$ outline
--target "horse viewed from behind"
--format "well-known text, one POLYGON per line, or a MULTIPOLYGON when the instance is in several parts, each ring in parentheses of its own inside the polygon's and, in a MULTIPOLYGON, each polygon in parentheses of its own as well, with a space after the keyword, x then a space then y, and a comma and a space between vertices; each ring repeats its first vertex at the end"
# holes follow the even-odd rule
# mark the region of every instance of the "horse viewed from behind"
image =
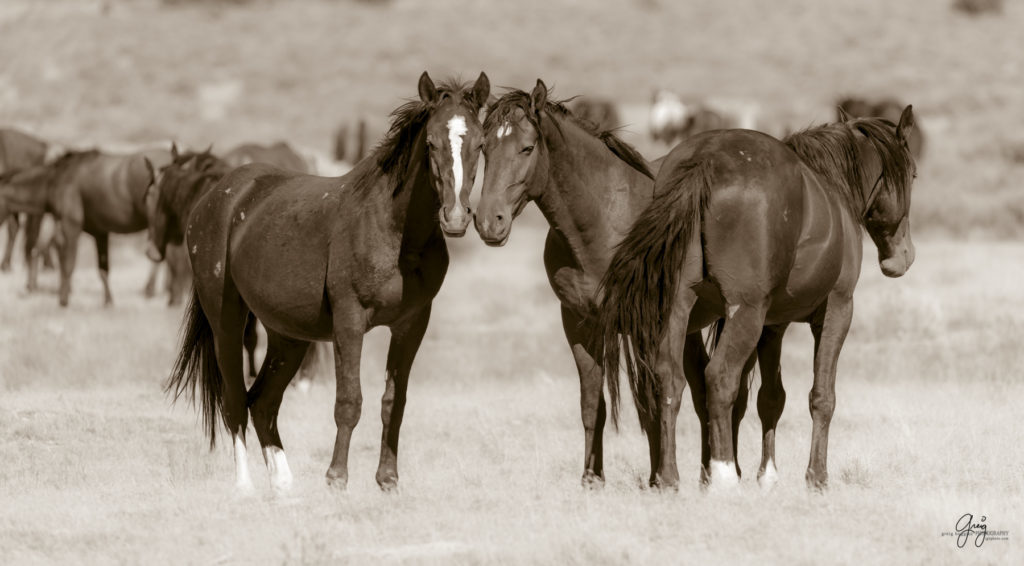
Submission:
POLYGON ((390 130, 378 148, 345 176, 334 178, 315 177, 262 164, 245 165, 231 172, 198 200, 186 222, 185 238, 194 273, 194 295, 185 316, 182 349, 167 387, 177 395, 198 393, 211 445, 215 438, 219 415, 231 435, 235 458, 235 483, 242 490, 253 485, 247 465, 245 440, 249 411, 275 488, 284 489, 293 481, 278 431, 277 416, 284 391, 312 341, 333 341, 337 384, 334 416, 338 428, 327 483, 339 488, 347 486, 349 442, 361 412, 360 361, 364 333, 376 326, 387 325, 392 332, 387 364, 387 382, 381 410, 383 430, 376 482, 385 490, 397 486, 397 449, 410 369, 428 323, 432 303, 449 265, 445 236, 462 236, 470 220, 469 200, 482 138, 478 114, 489 93, 490 83, 483 72, 472 86, 449 82, 437 87, 425 72, 418 83, 419 98, 396 109, 390 130), (241 360, 243 329, 250 311, 264 324, 269 338, 266 357, 254 384, 246 393, 241 360))
POLYGON ((905 107, 897 124, 879 118, 859 118, 795 133, 781 142, 767 135, 745 130, 714 131, 689 138, 668 154, 655 182, 655 197, 620 245, 602 283, 601 328, 613 413, 617 410, 620 354, 643 425, 655 417, 661 422, 657 432, 645 425, 646 434, 661 434, 659 484, 676 486, 675 433, 684 340, 713 322, 725 319, 717 345, 704 371, 707 400, 694 400, 708 433, 702 438, 710 457, 702 462, 702 477, 718 488, 734 485, 739 477, 736 449, 738 418, 734 413, 743 374, 755 349, 763 378, 757 401, 762 427, 762 460, 758 475, 760 485, 771 486, 777 478, 774 451, 775 428, 785 401, 779 362, 783 334, 791 322, 809 322, 815 340, 813 385, 810 395, 812 426, 811 454, 805 480, 817 489, 827 484, 827 447, 829 426, 835 406, 836 364, 853 315, 852 295, 860 274, 863 228, 875 244, 882 273, 893 278, 904 274, 915 259, 909 226, 910 192, 916 169, 907 143, 915 123, 911 107, 905 107))

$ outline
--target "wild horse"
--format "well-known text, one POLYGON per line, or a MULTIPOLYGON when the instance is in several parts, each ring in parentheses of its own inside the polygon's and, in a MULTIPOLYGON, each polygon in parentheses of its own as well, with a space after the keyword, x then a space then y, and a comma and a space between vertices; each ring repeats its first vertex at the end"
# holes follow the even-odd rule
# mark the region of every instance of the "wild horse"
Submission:
POLYGON ((58 241, 61 272, 59 299, 61 306, 68 306, 71 279, 75 266, 78 248, 78 238, 83 231, 93 236, 96 242, 99 269, 104 288, 105 305, 113 304, 109 284, 108 242, 110 233, 134 233, 146 228, 148 219, 144 198, 151 179, 145 164, 145 158, 161 165, 171 159, 168 150, 154 149, 127 155, 104 154, 96 150, 67 152, 51 164, 43 166, 26 178, 12 184, 10 197, 26 201, 42 198, 46 211, 52 213, 56 220, 56 237, 58 241))
POLYGON ((769 486, 777 477, 774 455, 775 428, 785 401, 779 364, 783 333, 791 322, 809 322, 815 342, 814 379, 809 401, 813 425, 807 483, 819 489, 827 484, 827 441, 835 403, 834 389, 837 360, 853 315, 852 296, 861 268, 863 226, 875 244, 882 273, 893 278, 903 275, 915 259, 909 228, 910 193, 916 168, 907 142, 915 124, 910 106, 902 111, 898 124, 879 118, 849 119, 794 134, 781 141, 750 130, 718 130, 682 141, 666 158, 655 182, 655 196, 619 246, 602 283, 601 332, 613 412, 617 409, 620 354, 639 414, 659 417, 662 455, 659 481, 670 486, 679 483, 675 460, 675 428, 683 341, 714 321, 724 319, 720 337, 705 370, 709 462, 703 462, 712 486, 728 487, 739 480, 735 452, 737 418, 733 413, 744 372, 755 349, 763 378, 757 401, 763 432, 759 483, 769 486))
MULTIPOLYGON (((42 140, 17 130, 9 129, 0 129, 0 176, 10 176, 20 171, 44 164, 52 151, 52 147, 42 140)), ((20 224, 18 214, 12 214, 6 219, 8 230, 8 238, 5 246, 3 258, 0 262, 0 271, 10 271, 13 250, 20 224)), ((36 239, 33 234, 37 235, 42 218, 42 213, 27 215, 25 249, 25 260, 30 263, 33 253, 33 246, 36 239)), ((50 265, 50 255, 47 249, 43 259, 50 265)))
POLYGON ((379 147, 344 177, 327 178, 304 175, 261 164, 244 165, 228 174, 198 201, 188 218, 185 236, 194 274, 194 295, 185 317, 182 349, 167 387, 178 395, 199 390, 204 421, 213 444, 220 414, 233 440, 236 486, 246 489, 252 486, 246 458, 245 437, 249 410, 275 488, 286 488, 292 479, 278 431, 277 416, 284 391, 312 341, 333 341, 337 384, 334 416, 338 428, 327 483, 342 488, 347 485, 349 441, 361 411, 360 359, 364 333, 374 326, 388 325, 392 332, 387 364, 387 382, 381 410, 383 429, 377 482, 384 490, 397 486, 397 449, 410 368, 427 326, 432 301, 447 271, 448 256, 444 235, 463 236, 471 215, 468 205, 483 133, 477 115, 489 94, 489 81, 483 72, 472 87, 449 82, 437 87, 425 72, 419 79, 419 99, 395 110, 391 128, 379 147), (241 357, 243 328, 248 313, 252 311, 268 330, 268 352, 255 382, 247 394, 243 381, 241 357))
MULTIPOLYGON (((577 365, 581 389, 581 413, 585 433, 583 483, 587 485, 604 481, 602 443, 606 414, 601 367, 602 351, 599 336, 594 330, 598 312, 597 287, 611 260, 614 247, 651 200, 654 180, 648 164, 635 150, 608 131, 599 132, 595 125, 573 115, 563 103, 550 101, 547 87, 539 80, 531 93, 516 90, 507 93, 490 106, 485 125, 484 153, 487 166, 475 224, 484 242, 495 247, 505 244, 510 234, 512 222, 529 201, 535 201, 550 225, 544 252, 544 262, 550 283, 561 304, 562 325, 577 365)), ((653 484, 659 460, 657 436, 649 435, 653 484)), ((698 363, 705 352, 698 336, 687 346, 690 358, 698 363)))

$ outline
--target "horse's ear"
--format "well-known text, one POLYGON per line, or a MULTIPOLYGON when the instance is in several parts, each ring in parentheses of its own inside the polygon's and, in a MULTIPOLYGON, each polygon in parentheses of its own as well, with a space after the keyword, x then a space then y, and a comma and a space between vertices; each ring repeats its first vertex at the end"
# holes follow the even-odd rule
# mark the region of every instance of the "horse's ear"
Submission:
POLYGON ((179 152, 175 142, 172 141, 171 151, 171 155, 172 161, 176 161, 179 157, 179 152))
POLYGON ((531 94, 531 108, 534 113, 539 116, 541 111, 544 109, 547 101, 548 89, 541 79, 538 78, 536 85, 531 94))
POLYGON ((897 133, 902 139, 907 140, 909 137, 915 126, 915 119, 913 114, 912 105, 909 105, 902 111, 897 128, 897 133))
POLYGON ((489 79, 485 73, 481 72, 473 88, 473 97, 478 109, 487 103, 490 93, 490 84, 489 79))
POLYGON ((418 88, 420 99, 425 103, 432 104, 436 99, 438 93, 434 83, 425 70, 421 75, 418 84, 418 88))
POLYGON ((837 113, 838 121, 845 122, 851 120, 851 116, 849 114, 841 104, 837 108, 837 113))

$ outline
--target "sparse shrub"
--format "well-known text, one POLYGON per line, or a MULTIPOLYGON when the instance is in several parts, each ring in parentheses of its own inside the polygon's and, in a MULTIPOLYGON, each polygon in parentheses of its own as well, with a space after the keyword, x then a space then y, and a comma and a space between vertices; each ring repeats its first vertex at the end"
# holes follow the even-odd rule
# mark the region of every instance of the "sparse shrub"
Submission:
POLYGON ((1003 11, 1003 0, 954 0, 953 5, 953 9, 969 15, 975 16, 985 14, 1001 14, 1003 11))

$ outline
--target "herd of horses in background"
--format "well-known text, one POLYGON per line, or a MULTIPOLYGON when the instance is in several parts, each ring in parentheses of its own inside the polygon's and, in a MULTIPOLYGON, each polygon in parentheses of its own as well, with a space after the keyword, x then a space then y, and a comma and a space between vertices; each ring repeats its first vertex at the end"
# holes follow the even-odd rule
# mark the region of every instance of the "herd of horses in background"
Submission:
POLYGON ((463 236, 472 222, 486 245, 506 244, 514 221, 529 202, 534 201, 550 225, 542 260, 561 309, 563 328, 579 373, 584 434, 583 484, 603 485, 603 433, 608 415, 618 418, 620 372, 626 376, 650 448, 650 485, 671 489, 679 484, 674 436, 681 396, 688 384, 701 431, 701 481, 712 488, 727 488, 738 481, 737 436, 755 363, 763 376, 756 402, 764 441, 758 482, 768 488, 779 478, 774 455, 775 428, 786 400, 779 363, 783 335, 791 322, 809 323, 815 340, 810 410, 813 423, 807 485, 826 487, 828 430, 835 405, 836 363, 852 318, 852 296, 859 275, 864 230, 877 247, 880 270, 889 277, 902 276, 915 259, 909 224, 910 192, 923 142, 911 108, 891 101, 842 100, 835 122, 775 138, 748 127, 748 121, 659 92, 651 112, 652 135, 673 149, 651 162, 615 134, 618 120, 614 105, 591 99, 554 101, 544 83, 494 96, 486 73, 472 83, 434 82, 425 71, 417 83, 418 97, 396 108, 384 139, 366 152, 364 122, 356 126, 359 158, 343 176, 318 176, 288 144, 244 145, 224 154, 163 148, 116 156, 95 150, 56 152, 44 142, 11 130, 0 131, 0 219, 10 222, 9 249, 20 219, 25 228, 30 290, 36 286, 36 264, 56 249, 60 271, 59 304, 67 305, 79 234, 94 236, 107 305, 110 305, 108 234, 147 231, 147 257, 168 262, 177 281, 192 281, 180 348, 166 389, 199 405, 212 447, 222 423, 231 437, 237 487, 252 489, 245 438, 250 415, 275 490, 287 489, 293 481, 278 430, 278 413, 285 390, 318 342, 334 348, 336 440, 326 479, 342 489, 347 484, 349 443, 361 412, 360 361, 364 334, 377 325, 390 327, 377 483, 385 490, 398 486, 398 445, 409 375, 449 262, 445 238, 463 236), (267 334, 267 352, 257 372, 254 354, 257 320, 267 334), (469 207, 480 155, 486 163, 478 210, 469 207), (39 236, 45 218, 52 218, 52 235, 39 236), (246 387, 245 358, 254 381, 246 387))

